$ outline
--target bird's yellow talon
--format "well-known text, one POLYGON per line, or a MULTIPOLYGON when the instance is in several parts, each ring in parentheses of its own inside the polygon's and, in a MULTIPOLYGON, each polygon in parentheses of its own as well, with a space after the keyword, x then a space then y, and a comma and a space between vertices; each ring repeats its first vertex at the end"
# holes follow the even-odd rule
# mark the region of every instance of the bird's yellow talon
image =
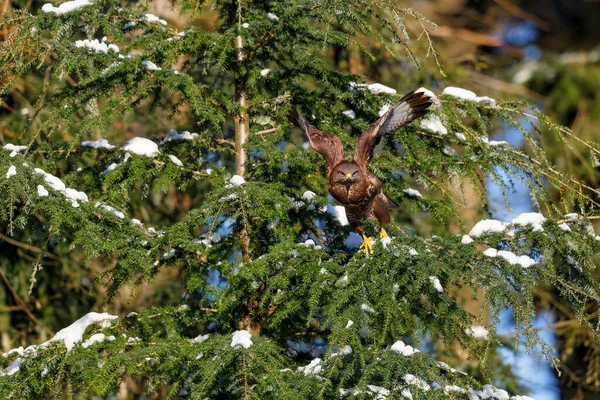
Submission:
POLYGON ((380 239, 383 239, 388 237, 388 235, 384 228, 382 227, 381 226, 380 235, 380 239))
POLYGON ((365 252, 367 255, 373 252, 372 238, 370 237, 366 237, 363 233, 362 238, 363 236, 363 242, 360 247, 360 248, 365 250, 365 252))

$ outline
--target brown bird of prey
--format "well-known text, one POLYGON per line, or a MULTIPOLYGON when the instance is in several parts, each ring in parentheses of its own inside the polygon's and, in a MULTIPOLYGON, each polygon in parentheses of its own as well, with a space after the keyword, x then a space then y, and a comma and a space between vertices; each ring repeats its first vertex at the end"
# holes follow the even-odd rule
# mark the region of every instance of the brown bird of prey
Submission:
POLYGON ((429 98, 422 93, 413 91, 407 94, 380 118, 369 126, 358 138, 352 163, 345 155, 343 145, 339 138, 330 133, 319 130, 308 123, 306 119, 295 110, 291 111, 288 116, 289 120, 301 129, 305 131, 314 150, 321 154, 326 162, 328 185, 328 189, 331 195, 345 207, 346 215, 353 230, 361 234, 363 240, 362 247, 368 255, 372 250, 372 238, 366 236, 362 224, 363 220, 375 217, 381 226, 380 239, 388 237, 383 225, 390 224, 390 209, 395 205, 382 191, 382 185, 379 179, 367 169, 373 155, 374 149, 384 135, 397 129, 426 114, 431 103, 429 98))

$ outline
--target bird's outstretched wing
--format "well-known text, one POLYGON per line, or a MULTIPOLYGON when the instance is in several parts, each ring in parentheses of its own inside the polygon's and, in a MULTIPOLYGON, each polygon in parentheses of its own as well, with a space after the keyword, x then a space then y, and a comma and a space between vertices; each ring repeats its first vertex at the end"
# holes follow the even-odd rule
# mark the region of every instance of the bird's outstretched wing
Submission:
POLYGON ((307 122, 305 118, 295 109, 294 109, 288 113, 288 120, 306 132, 312 147, 323 156, 326 162, 328 175, 334 167, 346 158, 344 151, 343 145, 339 138, 330 133, 318 130, 307 122))
POLYGON ((373 155, 374 149, 380 141, 382 136, 399 128, 424 115, 428 112, 428 107, 432 104, 429 97, 420 92, 411 91, 407 94, 387 112, 380 118, 372 124, 362 133, 357 142, 353 161, 366 170, 373 155))

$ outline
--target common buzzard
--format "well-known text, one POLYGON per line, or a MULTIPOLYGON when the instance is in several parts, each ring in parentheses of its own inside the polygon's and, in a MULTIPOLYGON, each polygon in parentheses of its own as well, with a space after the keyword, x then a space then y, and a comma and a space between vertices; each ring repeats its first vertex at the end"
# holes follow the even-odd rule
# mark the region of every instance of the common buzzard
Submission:
POLYGON ((374 149, 380 141, 382 136, 397 129, 426 114, 431 103, 429 98, 421 92, 411 91, 406 95, 380 118, 368 127, 359 137, 352 162, 345 155, 343 145, 339 138, 330 133, 319 130, 309 124, 305 118, 294 109, 287 115, 290 121, 306 132, 312 147, 323 156, 326 162, 328 185, 329 192, 336 200, 345 206, 346 215, 353 230, 361 234, 363 240, 362 247, 368 255, 372 250, 372 238, 366 237, 362 224, 364 219, 375 217, 381 226, 380 239, 388 237, 383 225, 390 224, 390 209, 394 204, 382 191, 381 181, 367 169, 373 155, 374 149))

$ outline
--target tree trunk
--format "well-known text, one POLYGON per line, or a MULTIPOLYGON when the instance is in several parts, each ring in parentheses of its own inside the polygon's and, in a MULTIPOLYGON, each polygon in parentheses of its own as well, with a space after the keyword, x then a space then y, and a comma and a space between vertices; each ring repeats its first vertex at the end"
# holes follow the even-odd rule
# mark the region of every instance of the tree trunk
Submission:
MULTIPOLYGON (((234 82, 235 88, 235 97, 240 109, 238 114, 234 117, 235 129, 236 175, 244 176, 245 170, 245 165, 247 161, 247 156, 245 148, 249 133, 249 125, 247 109, 247 97, 244 82, 237 75, 234 82)), ((237 52, 237 61, 241 63, 244 59, 243 44, 243 40, 241 36, 237 36, 234 41, 234 45, 237 52)))

